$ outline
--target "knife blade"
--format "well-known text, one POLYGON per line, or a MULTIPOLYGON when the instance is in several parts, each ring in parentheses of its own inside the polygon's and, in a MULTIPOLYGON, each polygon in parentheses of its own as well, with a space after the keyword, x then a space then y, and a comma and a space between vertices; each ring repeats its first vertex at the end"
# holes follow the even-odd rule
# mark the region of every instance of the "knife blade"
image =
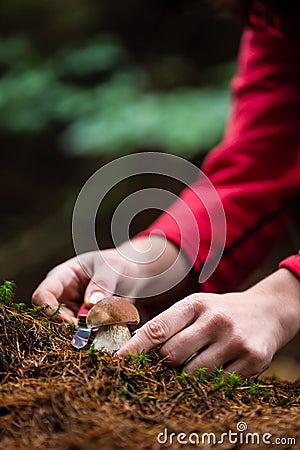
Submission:
POLYGON ((78 320, 78 328, 75 333, 73 337, 71 342, 73 346, 77 349, 81 349, 85 347, 87 344, 91 334, 92 330, 87 327, 86 320, 87 315, 89 311, 84 304, 83 302, 77 314, 78 320))

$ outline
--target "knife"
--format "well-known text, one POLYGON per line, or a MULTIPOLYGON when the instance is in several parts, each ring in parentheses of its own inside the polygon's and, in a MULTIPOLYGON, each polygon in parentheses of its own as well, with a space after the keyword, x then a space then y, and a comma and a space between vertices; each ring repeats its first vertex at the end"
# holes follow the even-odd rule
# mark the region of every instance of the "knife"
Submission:
POLYGON ((87 344, 91 334, 92 330, 92 329, 88 328, 86 322, 86 318, 89 311, 86 307, 84 303, 82 303, 79 310, 77 315, 78 319, 78 328, 75 333, 73 337, 71 342, 73 346, 77 349, 81 349, 85 347, 87 344))

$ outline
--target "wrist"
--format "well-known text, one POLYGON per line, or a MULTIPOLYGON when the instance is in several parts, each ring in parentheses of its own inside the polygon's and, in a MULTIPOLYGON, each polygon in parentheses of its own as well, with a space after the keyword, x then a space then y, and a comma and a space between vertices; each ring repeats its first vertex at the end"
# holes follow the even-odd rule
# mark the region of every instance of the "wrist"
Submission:
POLYGON ((251 294, 256 294, 260 296, 262 301, 266 303, 268 316, 267 319, 274 323, 274 342, 276 347, 275 351, 277 351, 285 345, 296 336, 300 329, 300 281, 294 274, 287 269, 281 268, 248 290, 247 292, 251 294))

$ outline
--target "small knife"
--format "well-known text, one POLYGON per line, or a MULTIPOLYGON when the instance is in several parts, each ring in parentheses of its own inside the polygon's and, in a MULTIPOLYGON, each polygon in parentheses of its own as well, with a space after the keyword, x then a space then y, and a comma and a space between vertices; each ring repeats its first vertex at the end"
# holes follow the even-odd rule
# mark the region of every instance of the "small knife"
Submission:
POLYGON ((83 302, 77 314, 78 320, 78 328, 73 337, 71 342, 73 346, 77 349, 81 349, 85 347, 87 344, 91 334, 92 330, 92 329, 88 328, 86 322, 86 318, 89 311, 84 304, 83 302))

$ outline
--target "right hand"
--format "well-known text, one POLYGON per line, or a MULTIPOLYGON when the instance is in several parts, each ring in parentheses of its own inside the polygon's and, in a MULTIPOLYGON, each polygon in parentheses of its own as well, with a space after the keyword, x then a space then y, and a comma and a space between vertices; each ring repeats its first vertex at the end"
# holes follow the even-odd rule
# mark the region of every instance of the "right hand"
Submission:
POLYGON ((58 308, 59 302, 67 305, 59 309, 59 319, 77 324, 76 315, 83 299, 89 309, 102 298, 108 294, 118 294, 133 300, 139 297, 138 306, 144 320, 147 320, 171 305, 194 288, 195 279, 188 272, 185 258, 180 255, 176 246, 169 241, 165 241, 158 236, 136 238, 121 245, 118 249, 114 248, 100 251, 101 258, 99 258, 99 251, 84 253, 61 264, 52 269, 33 293, 32 300, 34 304, 42 306, 49 305, 45 312, 50 315, 58 308), (153 285, 156 290, 158 286, 161 293, 153 297, 153 285), (135 259, 138 251, 139 261, 135 259), (79 261, 86 267, 85 271, 79 261), (173 270, 168 270, 171 266, 173 270))
POLYGON ((77 325, 76 315, 83 299, 86 306, 89 308, 106 295, 116 292, 118 283, 122 283, 122 290, 126 292, 129 298, 133 287, 132 285, 134 277, 138 276, 139 267, 136 263, 125 260, 116 249, 102 250, 102 255, 107 263, 101 263, 101 259, 97 257, 98 251, 90 252, 80 255, 80 259, 88 270, 89 274, 83 269, 77 257, 68 260, 57 266, 50 271, 34 292, 32 296, 32 300, 35 305, 44 306, 49 305, 45 312, 50 315, 57 309, 60 303, 66 304, 59 311, 59 318, 64 321, 72 322, 77 325))

